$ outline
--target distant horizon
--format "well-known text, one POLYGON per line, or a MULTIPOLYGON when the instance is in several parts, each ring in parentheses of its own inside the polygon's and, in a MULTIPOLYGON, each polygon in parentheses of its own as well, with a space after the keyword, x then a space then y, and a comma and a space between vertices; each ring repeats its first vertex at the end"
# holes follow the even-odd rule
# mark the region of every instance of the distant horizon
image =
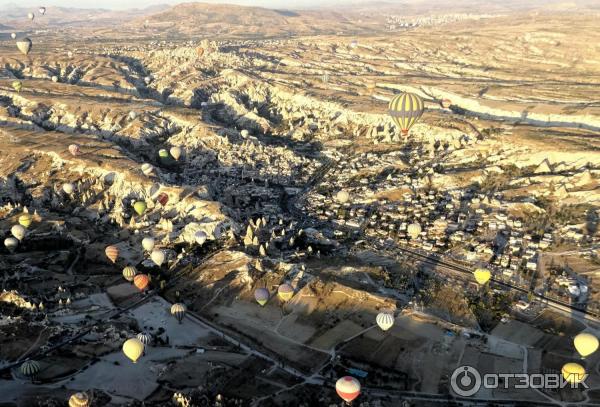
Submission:
MULTIPOLYGON (((226 4, 272 8, 298 9, 305 8, 340 6, 351 3, 356 4, 373 2, 370 0, 297 0, 293 1, 283 0, 202 0, 198 1, 188 0, 106 0, 100 3, 96 0, 78 0, 76 3, 71 0, 0 0, 0 8, 14 7, 21 8, 26 8, 31 7, 36 9, 41 6, 50 7, 62 7, 84 9, 88 8, 93 9, 111 9, 115 10, 136 9, 142 9, 154 6, 166 5, 171 6, 184 3, 203 3, 226 4)), ((392 4, 401 0, 383 0, 392 4)))

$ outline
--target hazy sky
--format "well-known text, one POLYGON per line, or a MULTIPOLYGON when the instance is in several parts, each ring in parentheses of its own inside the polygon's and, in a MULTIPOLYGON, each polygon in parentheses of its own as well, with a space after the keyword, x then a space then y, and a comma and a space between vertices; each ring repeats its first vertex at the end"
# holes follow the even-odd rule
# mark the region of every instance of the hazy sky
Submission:
MULTIPOLYGON (((113 8, 117 9, 132 8, 144 8, 152 5, 163 4, 175 4, 185 2, 186 0, 88 0, 0 0, 0 6, 5 6, 11 4, 23 7, 54 6, 85 8, 113 8)), ((312 7, 320 5, 341 5, 350 1, 348 0, 228 0, 224 1, 214 0, 200 0, 200 2, 211 3, 223 3, 259 6, 265 7, 286 8, 297 8, 312 7)), ((351 2, 360 2, 355 0, 351 2)), ((194 0, 187 0, 189 2, 194 0)))

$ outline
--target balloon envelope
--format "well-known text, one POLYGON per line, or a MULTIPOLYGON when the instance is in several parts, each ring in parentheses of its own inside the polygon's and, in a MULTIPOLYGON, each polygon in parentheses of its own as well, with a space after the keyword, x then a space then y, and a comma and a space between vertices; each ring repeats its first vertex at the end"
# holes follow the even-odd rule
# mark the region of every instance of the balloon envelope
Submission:
POLYGON ((63 190, 66 194, 71 195, 74 191, 75 189, 75 185, 71 183, 64 183, 62 187, 63 190))
POLYGON ((173 146, 172 148, 171 146, 170 153, 171 155, 176 161, 177 159, 178 161, 182 154, 182 148, 178 146, 173 146))
POLYGON ((487 283, 491 278, 491 273, 489 270, 485 269, 476 269, 473 274, 474 274, 474 277, 478 284, 483 285, 487 283))
POLYGON ((171 306, 171 314, 177 319, 180 324, 183 319, 184 317, 186 312, 186 308, 184 304, 180 303, 176 303, 171 306))
POLYGON ((157 198, 157 200, 162 206, 166 206, 167 202, 168 204, 169 197, 166 193, 162 192, 164 193, 159 194, 157 198))
POLYGON ((358 380, 350 376, 346 376, 339 379, 336 383, 336 392, 345 402, 350 403, 360 395, 361 386, 358 380))
POLYGON ((388 108, 388 112, 392 119, 400 129, 404 135, 407 135, 410 129, 421 117, 424 111, 424 102, 419 96, 411 93, 403 93, 393 98, 390 102, 388 108))
POLYGON ((164 262, 166 257, 164 251, 160 250, 154 250, 151 254, 151 259, 159 268, 164 262))
POLYGON ((136 213, 141 216, 145 211, 146 211, 147 207, 146 203, 143 201, 138 201, 134 203, 134 206, 133 206, 136 213))
POLYGON ((265 288, 258 288, 257 290, 256 288, 254 295, 257 302, 262 306, 263 306, 268 302, 270 295, 269 291, 265 288))
POLYGON ((195 238, 195 240, 198 245, 202 245, 206 242, 207 238, 207 234, 203 231, 197 231, 194 236, 195 238))
POLYGON ((16 33, 11 33, 11 37, 12 39, 16 39, 17 35, 16 33))
POLYGON ((22 54, 27 55, 29 54, 32 47, 32 41, 28 38, 27 37, 17 41, 16 44, 18 49, 22 54))
POLYGON ((20 369, 21 374, 22 374, 27 377, 33 378, 34 377, 38 374, 40 370, 40 366, 37 361, 29 360, 21 364, 20 369))
POLYGON ((13 252, 16 248, 18 246, 19 242, 16 238, 12 237, 9 237, 4 240, 4 244, 7 249, 11 252, 13 252))
POLYGON ((72 395, 69 400, 69 407, 88 407, 90 404, 90 399, 86 392, 79 392, 72 395))
POLYGON ((151 164, 145 163, 141 166, 142 173, 147 176, 149 176, 153 174, 154 168, 151 164))
POLYGON ((155 245, 155 239, 151 237, 145 237, 142 241, 142 246, 146 251, 151 252, 153 249, 155 245))
POLYGON ((76 156, 80 154, 80 149, 79 145, 75 144, 70 144, 68 148, 69 152, 74 156, 76 156))
POLYGON ((422 231, 421 226, 417 223, 413 223, 407 226, 407 232, 408 236, 412 239, 415 239, 420 235, 422 231))
POLYGON ((105 248, 105 253, 107 257, 108 258, 114 263, 115 263, 117 259, 119 254, 119 248, 113 245, 110 245, 105 248))
POLYGON ((585 369, 580 364, 574 363, 567 363, 562 367, 561 372, 565 380, 570 383, 575 384, 579 383, 585 379, 586 373, 585 369))
POLYGON ((574 345, 578 353, 584 358, 592 354, 597 350, 599 346, 599 342, 596 336, 592 334, 588 333, 579 333, 574 339, 574 345))
POLYGON ((40 6, 39 11, 43 16, 45 14, 46 10, 46 8, 45 7, 41 7, 40 6))
POLYGON ((293 297, 294 293, 293 289, 289 284, 285 283, 281 284, 278 288, 278 294, 280 298, 284 301, 288 301, 289 300, 293 297))
POLYGON ((133 266, 128 266, 123 269, 123 275, 126 280, 130 282, 132 282, 134 279, 137 273, 137 269, 133 266))
POLYGON ((28 228, 32 223, 32 216, 29 214, 23 214, 19 216, 18 221, 20 225, 26 228, 28 228))
POLYGON ((378 314, 376 318, 376 322, 380 328, 384 331, 386 331, 390 329, 394 324, 394 317, 393 315, 389 313, 382 312, 378 314))
POLYGON ((136 363, 138 359, 142 356, 144 349, 144 345, 139 339, 135 338, 131 338, 126 341, 123 345, 122 349, 124 354, 131 360, 136 363))
POLYGON ((149 279, 147 275, 143 274, 139 274, 134 277, 134 284, 138 289, 142 291, 146 289, 149 284, 149 279))
POLYGON ((339 191, 336 196, 337 201, 341 203, 346 203, 349 201, 350 197, 349 193, 346 191, 339 191))
POLYGON ((14 225, 11 229, 11 233, 14 237, 20 241, 22 241, 26 234, 26 228, 21 225, 14 225))
POLYGON ((28 16, 28 19, 33 20, 35 17, 34 13, 29 12, 27 16, 28 16))

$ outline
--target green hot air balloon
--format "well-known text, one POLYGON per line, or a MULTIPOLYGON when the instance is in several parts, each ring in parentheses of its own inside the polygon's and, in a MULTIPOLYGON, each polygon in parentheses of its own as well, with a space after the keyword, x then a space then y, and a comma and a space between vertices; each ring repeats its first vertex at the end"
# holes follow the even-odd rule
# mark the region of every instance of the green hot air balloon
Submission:
POLYGON ((141 216, 146 211, 147 207, 146 203, 143 201, 136 201, 133 206, 136 213, 141 216))
POLYGON ((410 93, 403 93, 393 98, 389 104, 389 113, 393 120, 400 129, 403 135, 407 136, 410 129, 421 117, 424 111, 424 103, 420 96, 410 93))

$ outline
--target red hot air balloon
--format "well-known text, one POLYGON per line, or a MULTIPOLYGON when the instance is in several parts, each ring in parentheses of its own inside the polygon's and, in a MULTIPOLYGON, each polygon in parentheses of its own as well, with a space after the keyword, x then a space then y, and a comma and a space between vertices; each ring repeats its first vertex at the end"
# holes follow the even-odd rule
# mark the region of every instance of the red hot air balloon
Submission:
POLYGON ((74 156, 76 156, 80 154, 80 149, 79 145, 75 144, 71 144, 70 146, 69 144, 68 151, 74 156))
POLYGON ((163 192, 164 193, 159 194, 157 198, 157 200, 162 206, 166 206, 166 205, 168 202, 169 198, 167 194, 163 192))
POLYGON ((119 248, 113 245, 111 245, 106 247, 105 252, 106 256, 115 264, 119 254, 119 248))
POLYGON ((134 277, 134 285, 141 291, 143 291, 148 287, 149 283, 149 279, 147 275, 143 274, 139 274, 134 277))
POLYGON ((339 379, 336 383, 336 392, 346 403, 350 403, 360 395, 361 386, 358 380, 350 376, 346 376, 339 379))

